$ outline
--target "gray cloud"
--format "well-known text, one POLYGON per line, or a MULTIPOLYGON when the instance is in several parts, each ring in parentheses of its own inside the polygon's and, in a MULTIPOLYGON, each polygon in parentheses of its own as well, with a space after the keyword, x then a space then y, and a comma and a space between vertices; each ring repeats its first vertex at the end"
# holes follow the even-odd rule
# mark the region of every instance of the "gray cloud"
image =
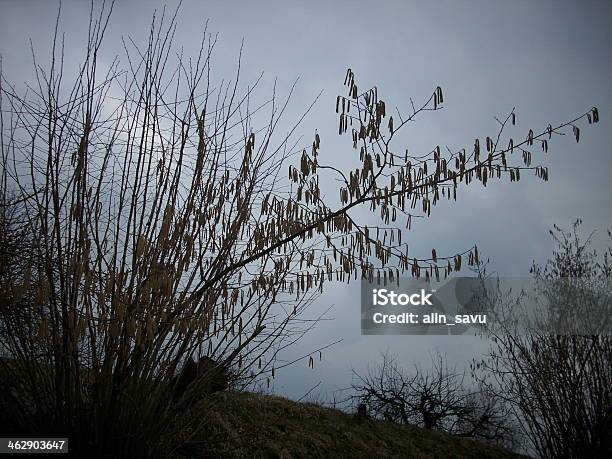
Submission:
MULTIPOLYGON (((530 127, 544 129, 598 105, 602 122, 585 131, 579 145, 569 136, 554 141, 548 154, 537 155, 536 161, 549 166, 551 179, 547 184, 534 177, 524 177, 519 185, 493 181, 485 190, 477 184, 461 192, 458 203, 436 207, 430 219, 418 221, 408 237, 414 254, 429 254, 433 246, 441 253, 455 253, 476 243, 498 272, 505 274, 526 274, 532 260, 544 261, 553 246, 547 232, 554 222, 565 227, 578 217, 584 218, 586 230, 612 227, 612 113, 612 58, 612 3, 605 1, 573 2, 564 1, 516 2, 467 1, 406 2, 402 1, 374 3, 362 1, 260 2, 184 1, 175 42, 188 54, 196 54, 205 21, 210 18, 209 29, 221 33, 215 57, 218 75, 232 77, 241 43, 245 39, 243 74, 246 83, 265 71, 264 94, 271 89, 274 77, 278 77, 280 92, 287 91, 294 78, 301 77, 287 120, 295 119, 322 89, 325 94, 300 130, 308 141, 317 127, 322 138, 322 154, 342 164, 352 153, 347 138, 338 138, 334 104, 347 66, 355 71, 360 88, 376 84, 388 105, 409 108, 409 99, 422 100, 439 84, 445 89, 445 109, 423 117, 408 130, 407 147, 414 153, 425 153, 438 144, 454 149, 472 145, 474 138, 494 134, 497 125, 493 118, 517 107, 518 125, 512 135, 523 138, 530 127)), ((326 322, 302 342, 296 354, 343 336, 344 341, 328 352, 312 371, 303 364, 281 373, 275 384, 276 391, 296 397, 323 379, 322 391, 349 384, 351 367, 362 369, 384 349, 400 354, 402 361, 422 360, 435 347, 462 363, 484 348, 481 339, 472 337, 360 337, 358 289, 341 284, 327 291, 314 308, 318 311, 333 303, 336 321, 326 322)), ((0 1, 0 47, 5 75, 14 82, 31 78, 31 57, 27 41, 30 36, 41 57, 46 55, 57 9, 56 1, 0 1)), ((118 1, 108 35, 105 62, 122 53, 120 36, 132 35, 138 41, 145 39, 153 9, 164 4, 156 1, 118 1)), ((63 1, 62 26, 69 36, 66 52, 68 66, 79 58, 87 25, 88 2, 63 1)))

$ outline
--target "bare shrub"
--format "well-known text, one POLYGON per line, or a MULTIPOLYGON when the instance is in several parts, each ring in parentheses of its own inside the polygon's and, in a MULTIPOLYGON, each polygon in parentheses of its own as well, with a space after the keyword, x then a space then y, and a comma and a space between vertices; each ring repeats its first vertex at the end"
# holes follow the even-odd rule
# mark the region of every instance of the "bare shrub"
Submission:
POLYGON ((511 445, 513 438, 513 426, 509 423, 504 405, 481 387, 470 388, 465 379, 465 372, 459 372, 448 366, 447 361, 440 355, 433 357, 431 368, 424 370, 416 364, 412 372, 406 371, 397 364, 396 359, 388 354, 383 354, 381 362, 369 370, 368 374, 363 376, 356 374, 356 382, 352 384, 358 400, 367 407, 372 416, 400 424, 409 424, 445 432, 456 436, 473 438, 487 442, 505 446, 511 445))
MULTIPOLYGON (((544 458, 604 457, 611 450, 612 414, 612 343, 610 337, 610 326, 612 299, 610 257, 612 253, 610 247, 602 258, 589 248, 590 237, 583 241, 579 233, 580 223, 578 219, 570 232, 556 227, 551 233, 558 245, 551 259, 543 266, 535 264, 531 270, 538 287, 538 295, 551 306, 532 320, 528 329, 517 329, 513 320, 499 320, 487 331, 494 342, 486 359, 474 363, 474 372, 499 398, 507 403, 528 444, 528 450, 544 458)), ((494 306, 501 318, 523 316, 523 296, 501 291, 499 287, 492 289, 483 289, 483 301, 494 306)))
POLYGON ((276 365, 278 352, 299 340, 318 320, 304 315, 308 306, 330 281, 353 282, 360 277, 394 279, 406 271, 415 276, 441 276, 461 268, 462 260, 478 261, 474 248, 450 256, 410 257, 399 225, 410 227, 413 217, 427 217, 440 199, 454 199, 460 187, 504 177, 516 182, 526 170, 547 181, 547 168, 531 165, 531 148, 548 149, 549 138, 584 119, 598 121, 595 107, 570 121, 514 141, 501 135, 516 119, 513 111, 482 144, 476 139, 473 149, 445 153, 438 145, 416 158, 404 153, 398 135, 406 125, 443 105, 443 90, 438 86, 421 104, 392 116, 376 87, 360 92, 350 68, 345 79, 348 96, 338 96, 339 134, 349 133, 354 167, 342 170, 324 161, 319 133, 308 146, 293 138, 301 118, 282 136, 275 132, 291 100, 273 94, 262 102, 255 102, 259 80, 245 87, 240 83, 240 61, 233 80, 216 80, 211 61, 216 38, 204 31, 199 54, 188 60, 172 46, 177 14, 154 17, 147 43, 141 46, 127 38, 124 58, 104 67, 99 59, 110 12, 104 3, 92 16, 82 64, 75 75, 64 69, 63 38, 57 24, 48 66, 36 63, 26 92, 0 77, 2 155, 1 196, 3 258, 0 321, 0 351, 12 360, 2 363, 2 409, 13 430, 22 433, 59 433, 72 436, 74 450, 163 455, 198 432, 203 416, 194 416, 195 405, 187 400, 196 393, 187 389, 177 404, 167 388, 190 355, 204 355, 234 372, 237 379, 272 378, 283 365, 276 365), (356 221, 351 212, 362 205, 382 219, 375 228, 356 221), (511 153, 523 155, 524 165, 510 165, 511 153))
POLYGON ((203 356, 197 363, 190 357, 186 362, 179 374, 174 378, 171 385, 172 391, 172 397, 175 402, 179 400, 191 386, 196 386, 196 390, 201 394, 205 395, 228 389, 230 382, 230 376, 225 368, 221 367, 217 362, 207 356, 203 356))

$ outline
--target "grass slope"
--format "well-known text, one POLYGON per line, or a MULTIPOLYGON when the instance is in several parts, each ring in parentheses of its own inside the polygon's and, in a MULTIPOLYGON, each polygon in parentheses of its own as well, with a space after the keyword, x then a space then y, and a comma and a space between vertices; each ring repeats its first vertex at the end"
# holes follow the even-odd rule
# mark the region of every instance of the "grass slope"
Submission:
POLYGON ((249 393, 222 392, 214 395, 206 403, 206 424, 204 437, 209 441, 196 444, 191 452, 183 451, 183 457, 249 457, 272 458, 328 457, 339 458, 492 458, 515 458, 520 457, 507 451, 449 435, 412 426, 400 426, 386 422, 360 419, 340 411, 311 404, 303 404, 279 397, 249 393))

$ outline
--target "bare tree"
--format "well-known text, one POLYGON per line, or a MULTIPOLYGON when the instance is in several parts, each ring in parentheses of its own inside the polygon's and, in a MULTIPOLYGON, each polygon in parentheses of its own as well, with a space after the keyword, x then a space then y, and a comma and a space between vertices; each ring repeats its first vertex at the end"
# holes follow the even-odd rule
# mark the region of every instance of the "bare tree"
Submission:
POLYGON ((612 343, 610 339, 610 314, 612 302, 610 247, 601 260, 595 251, 589 250, 590 237, 584 242, 579 235, 580 220, 576 220, 571 232, 556 227, 551 233, 559 247, 544 267, 534 264, 532 271, 537 288, 537 296, 546 301, 547 309, 528 322, 528 328, 518 328, 517 313, 523 320, 525 311, 520 307, 525 303, 525 297, 509 295, 498 287, 485 290, 483 301, 495 306, 500 318, 488 331, 493 341, 488 357, 474 364, 473 370, 498 397, 506 401, 529 444, 530 450, 545 458, 603 457, 611 452, 612 412, 612 343))
POLYGON ((449 367, 447 361, 439 354, 432 358, 432 366, 425 370, 415 364, 413 371, 408 372, 398 365, 395 358, 385 353, 381 361, 364 376, 356 374, 356 381, 352 386, 356 393, 355 397, 368 408, 368 412, 374 417, 401 424, 410 424, 441 431, 457 436, 473 438, 492 443, 507 446, 512 444, 513 430, 503 404, 482 388, 468 388, 465 378, 465 373, 449 367))
POLYGON ((346 73, 347 97, 338 96, 339 134, 351 134, 354 169, 341 170, 322 161, 322 143, 318 132, 306 147, 294 136, 301 118, 283 135, 275 134, 292 95, 255 102, 259 80, 242 89, 240 60, 233 80, 215 80, 211 60, 216 38, 204 30, 199 54, 189 61, 172 47, 177 13, 155 17, 145 46, 125 38, 125 58, 102 67, 99 58, 112 4, 92 11, 84 60, 75 76, 66 72, 58 17, 49 65, 45 67, 34 58, 33 80, 23 93, 4 77, 0 78, 2 155, 2 225, 13 232, 2 240, 22 241, 28 249, 10 250, 8 269, 3 269, 0 348, 11 361, 2 361, 2 408, 19 432, 66 431, 82 441, 74 448, 115 448, 124 452, 161 451, 177 438, 186 441, 199 431, 193 415, 193 396, 174 403, 168 387, 189 358, 207 356, 239 378, 275 377, 278 351, 298 341, 317 321, 304 313, 326 282, 378 277, 394 279, 404 272, 426 277, 445 275, 478 258, 475 248, 449 256, 409 257, 399 220, 409 228, 413 217, 427 217, 440 199, 454 199, 461 186, 508 176, 516 182, 526 170, 547 181, 547 168, 531 165, 531 148, 547 149, 551 137, 571 127, 578 136, 580 120, 598 121, 596 108, 557 126, 529 132, 524 140, 503 139, 504 130, 516 121, 514 110, 501 122, 497 132, 471 148, 445 154, 439 145, 415 158, 397 146, 401 130, 424 114, 440 109, 444 97, 440 87, 405 113, 390 114, 376 87, 359 93, 352 70, 346 73), (362 205, 381 217, 381 225, 369 226, 356 222, 351 212, 362 205), (342 184, 335 187, 319 174, 330 174, 342 184), (511 157, 522 156, 524 165, 510 165, 511 157))

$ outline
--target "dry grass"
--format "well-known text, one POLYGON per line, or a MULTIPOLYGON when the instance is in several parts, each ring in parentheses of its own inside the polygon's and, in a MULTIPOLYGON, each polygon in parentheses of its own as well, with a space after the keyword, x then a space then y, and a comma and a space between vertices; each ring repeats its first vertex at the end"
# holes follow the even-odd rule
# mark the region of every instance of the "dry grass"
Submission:
POLYGON ((341 411, 310 404, 303 404, 279 397, 247 393, 224 392, 216 394, 209 399, 202 408, 207 420, 201 443, 194 441, 189 450, 183 450, 181 457, 244 457, 277 458, 322 457, 433 458, 513 458, 518 456, 503 450, 441 433, 410 426, 400 426, 386 422, 358 419, 341 411))

